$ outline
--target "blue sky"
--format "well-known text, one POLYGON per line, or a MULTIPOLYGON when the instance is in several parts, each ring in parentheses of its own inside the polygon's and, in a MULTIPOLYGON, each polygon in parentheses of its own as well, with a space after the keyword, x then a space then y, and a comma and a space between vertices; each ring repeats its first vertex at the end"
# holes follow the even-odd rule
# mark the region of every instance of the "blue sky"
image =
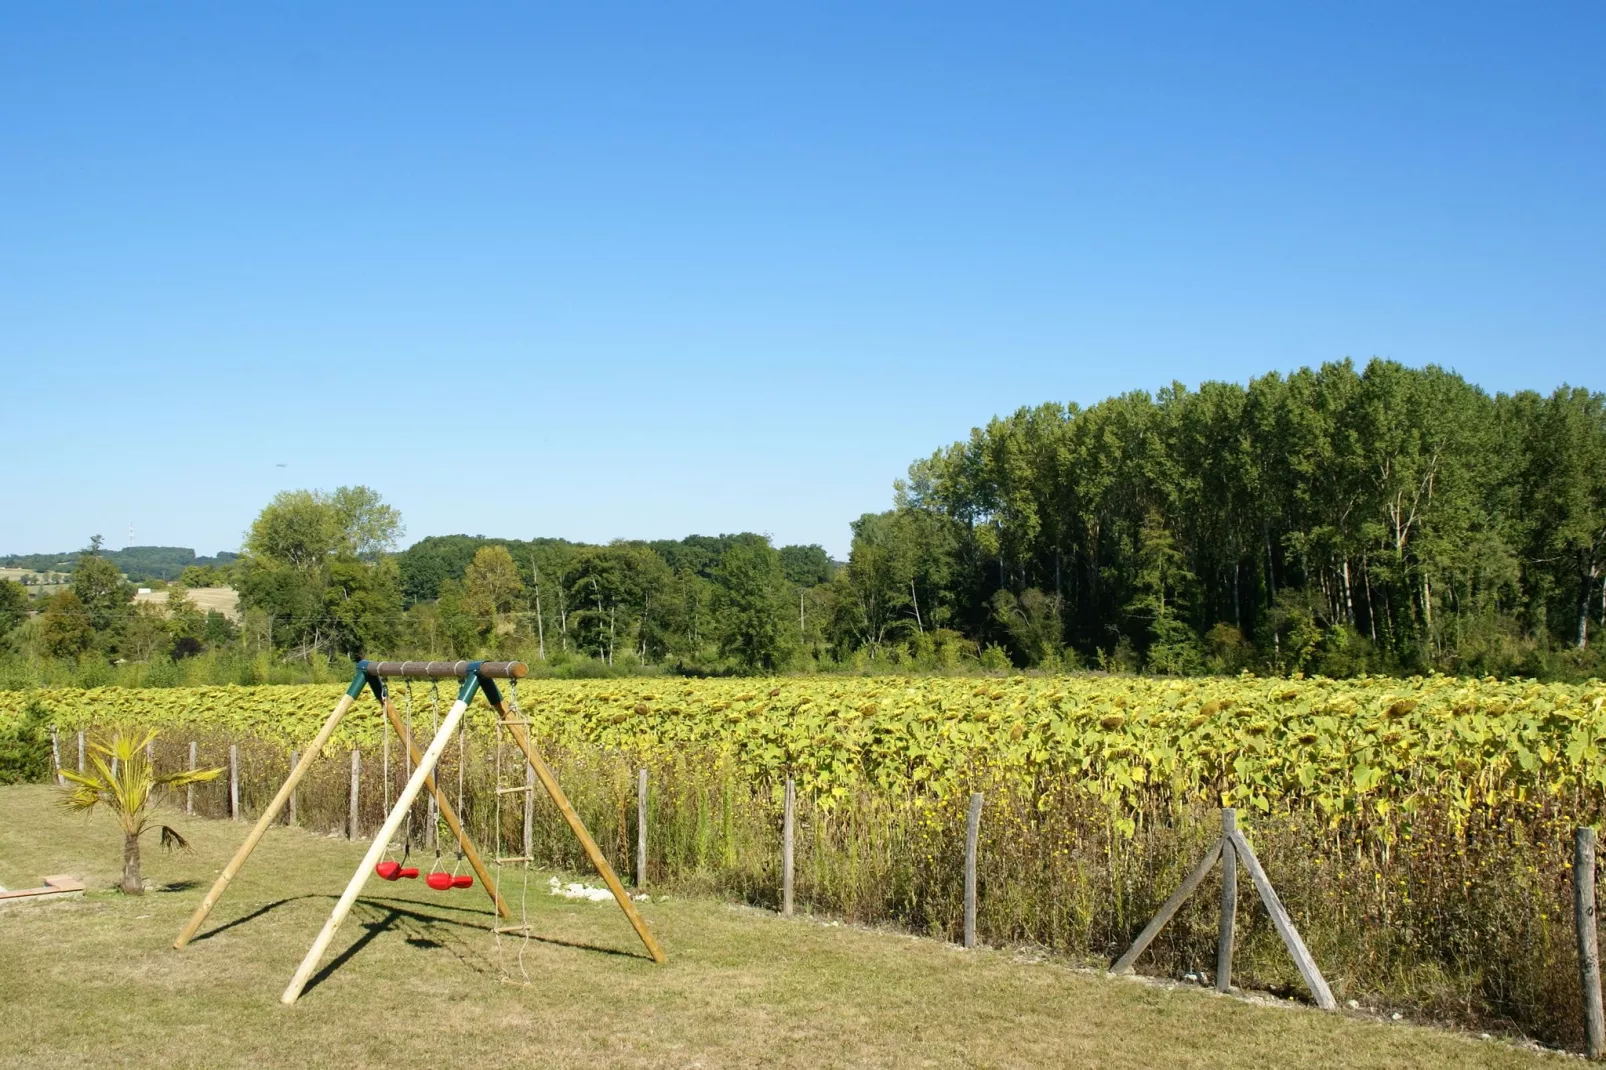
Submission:
POLYGON ((0 365, 9 507, 0 512, 0 552, 52 551, 107 539, 228 550, 275 490, 367 482, 404 511, 409 537, 460 532, 599 540, 752 530, 846 554, 851 518, 885 507, 908 462, 1021 405, 1248 376, 1349 356, 1448 365, 1491 390, 1606 384, 1606 5, 1590 4, 667 5, 619 6, 200 5, 0 5, 0 365))

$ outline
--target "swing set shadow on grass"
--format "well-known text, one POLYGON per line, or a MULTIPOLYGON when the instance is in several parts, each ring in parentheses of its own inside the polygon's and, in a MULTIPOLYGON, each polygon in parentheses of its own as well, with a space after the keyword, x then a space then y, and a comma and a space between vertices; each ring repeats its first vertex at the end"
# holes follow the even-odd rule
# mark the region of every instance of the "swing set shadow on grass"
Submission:
MULTIPOLYGON (((400 909, 392 899, 387 918, 365 925, 367 931, 321 970, 317 967, 371 875, 395 881, 403 866, 384 859, 421 793, 427 791, 458 843, 460 852, 491 899, 496 916, 489 930, 494 934, 519 934, 523 939, 631 957, 630 953, 537 936, 528 925, 510 925, 511 912, 433 772, 476 694, 483 694, 497 716, 498 738, 504 733, 522 753, 524 762, 557 807, 655 963, 668 960, 627 892, 530 740, 529 724, 517 707, 517 680, 527 672, 520 662, 363 662, 358 663, 351 684, 242 844, 201 902, 172 946, 179 950, 197 938, 201 925, 270 826, 274 824, 299 783, 364 690, 371 690, 389 727, 400 739, 414 770, 280 1000, 288 1006, 403 918, 458 925, 465 923, 400 909), (422 754, 391 700, 387 678, 458 679, 459 694, 422 754), (496 681, 509 681, 514 701, 509 705, 496 681)), ((319 897, 308 895, 284 898, 208 932, 201 938, 210 938, 296 900, 319 897)), ((428 885, 435 890, 472 887, 473 878, 431 873, 428 885)), ((499 843, 495 863, 531 864, 530 857, 501 855, 499 843)), ((533 782, 497 791, 534 792, 533 782)), ((367 900, 373 906, 387 900, 367 900)))
MULTIPOLYGON (((394 920, 407 919, 430 925, 447 925, 483 933, 489 931, 481 924, 440 915, 439 911, 480 916, 481 911, 466 906, 415 899, 363 895, 358 901, 359 905, 385 910, 394 920), (409 908, 427 908, 431 913, 409 908)), ((248 913, 199 933, 190 940, 192 944, 205 942, 236 928, 248 925, 286 906, 308 900, 334 901, 338 897, 327 893, 307 893, 282 898, 261 905, 248 913)), ((611 956, 651 961, 650 957, 639 952, 532 933, 529 938, 532 942, 611 956)), ((373 938, 364 936, 317 973, 315 982, 309 982, 308 988, 333 973, 336 967, 343 964, 373 938)))

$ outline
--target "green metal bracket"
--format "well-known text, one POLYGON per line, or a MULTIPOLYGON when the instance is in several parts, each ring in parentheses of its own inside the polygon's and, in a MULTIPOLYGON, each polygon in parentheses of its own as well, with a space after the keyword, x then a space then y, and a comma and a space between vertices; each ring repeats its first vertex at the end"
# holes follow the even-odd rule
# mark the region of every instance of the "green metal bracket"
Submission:
POLYGON ((458 694, 458 700, 466 705, 471 703, 476 692, 481 686, 482 681, 479 675, 479 668, 482 662, 476 661, 470 663, 458 694))

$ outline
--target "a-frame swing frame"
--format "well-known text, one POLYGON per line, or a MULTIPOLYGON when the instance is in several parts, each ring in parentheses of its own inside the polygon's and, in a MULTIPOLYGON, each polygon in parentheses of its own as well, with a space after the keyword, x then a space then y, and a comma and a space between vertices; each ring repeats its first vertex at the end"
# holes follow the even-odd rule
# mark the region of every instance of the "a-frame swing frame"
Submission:
POLYGON ((296 1002, 340 926, 419 795, 425 789, 433 794, 440 812, 502 920, 511 917, 509 909, 460 820, 434 776, 434 770, 476 693, 481 691, 498 716, 498 730, 507 732, 569 825, 654 961, 661 964, 668 960, 627 892, 531 741, 526 723, 503 697, 495 680, 523 678, 527 668, 520 662, 381 662, 359 661, 350 686, 175 941, 173 947, 181 949, 189 943, 266 832, 275 823, 291 795, 365 688, 371 689, 414 764, 412 774, 281 999, 286 1005, 296 1002), (390 699, 383 680, 390 676, 461 680, 459 694, 427 748, 421 755, 390 699))

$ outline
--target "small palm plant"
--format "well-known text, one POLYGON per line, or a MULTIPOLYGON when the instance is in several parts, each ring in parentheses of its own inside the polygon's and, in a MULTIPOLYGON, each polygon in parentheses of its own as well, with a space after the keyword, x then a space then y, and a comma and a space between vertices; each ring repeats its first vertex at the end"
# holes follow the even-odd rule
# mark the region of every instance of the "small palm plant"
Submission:
POLYGON ((224 771, 220 768, 157 773, 148 757, 147 746, 155 739, 156 733, 125 735, 118 731, 108 743, 99 739, 92 743, 91 772, 85 774, 62 769, 61 776, 71 783, 63 788, 62 804, 69 810, 87 812, 103 804, 120 820, 124 834, 124 849, 122 891, 130 895, 142 895, 144 890, 140 870, 140 837, 153 828, 158 828, 163 847, 188 849, 188 842, 171 826, 153 822, 150 809, 159 793, 190 784, 214 780, 224 771))

